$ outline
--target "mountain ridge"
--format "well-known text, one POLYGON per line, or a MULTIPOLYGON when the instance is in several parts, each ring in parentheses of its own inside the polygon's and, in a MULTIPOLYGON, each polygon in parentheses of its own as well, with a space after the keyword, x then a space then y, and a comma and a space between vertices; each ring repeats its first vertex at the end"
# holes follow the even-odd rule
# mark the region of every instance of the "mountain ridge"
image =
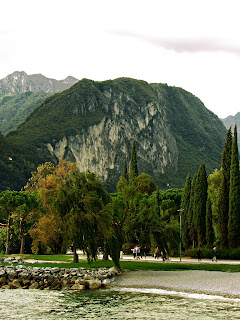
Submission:
POLYGON ((8 75, 2 79, 0 79, 0 96, 12 94, 12 95, 17 94, 28 91, 34 92, 38 91, 51 92, 55 92, 62 91, 68 88, 79 80, 73 77, 69 76, 62 80, 57 80, 48 78, 41 74, 37 74, 29 75, 24 71, 14 71, 13 73, 8 75))
POLYGON ((151 174, 160 187, 183 187, 186 175, 189 171, 194 174, 203 160, 205 162, 208 172, 212 172, 216 167, 220 167, 222 149, 226 131, 223 124, 214 113, 205 108, 201 100, 182 88, 171 87, 165 84, 150 84, 144 81, 127 78, 119 78, 114 80, 98 81, 83 79, 64 91, 50 96, 28 116, 27 120, 19 126, 17 130, 10 132, 6 137, 7 142, 27 150, 30 146, 36 155, 40 154, 47 161, 56 161, 62 158, 75 162, 81 171, 89 169, 98 173, 112 191, 122 172, 124 160, 130 161, 131 145, 135 138, 140 172, 151 174))

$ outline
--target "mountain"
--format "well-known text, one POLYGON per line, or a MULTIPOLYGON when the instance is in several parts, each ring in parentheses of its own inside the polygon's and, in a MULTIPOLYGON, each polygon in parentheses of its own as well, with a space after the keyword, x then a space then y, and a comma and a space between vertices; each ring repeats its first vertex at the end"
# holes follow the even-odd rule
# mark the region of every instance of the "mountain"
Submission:
POLYGON ((34 92, 39 91, 48 92, 57 92, 62 91, 70 87, 78 81, 76 78, 70 76, 63 80, 58 81, 54 79, 50 79, 41 74, 27 75, 24 71, 18 72, 20 71, 16 71, 11 74, 0 80, 0 96, 9 95, 15 95, 20 93, 29 91, 34 92))
POLYGON ((232 126, 232 133, 234 129, 235 124, 236 126, 237 124, 237 130, 238 146, 239 151, 240 149, 240 112, 238 113, 234 116, 231 115, 223 119, 221 119, 224 125, 228 130, 230 126, 231 128, 232 126))
POLYGON ((31 112, 43 102, 51 93, 39 92, 32 92, 28 91, 15 95, 6 95, 0 98, 0 129, 1 133, 5 135, 9 132, 17 128, 20 123, 24 122, 31 112))
POLYGON ((139 172, 145 172, 151 175, 161 188, 176 187, 183 187, 188 172, 195 173, 203 160, 209 173, 220 166, 223 143, 225 139, 226 129, 218 117, 208 110, 198 98, 183 89, 169 86, 165 84, 150 84, 143 81, 126 78, 120 78, 113 80, 99 82, 83 79, 65 91, 50 96, 14 131, 10 132, 6 137, 7 143, 20 147, 25 153, 26 161, 32 162, 32 156, 34 156, 34 164, 43 160, 56 162, 61 157, 77 163, 78 168, 82 171, 87 169, 97 172, 106 183, 109 190, 113 191, 122 172, 125 158, 129 164, 132 143, 135 138, 139 172))
MULTIPOLYGON (((30 178, 32 172, 36 166, 37 162, 35 164, 33 155, 31 163, 27 161, 25 156, 23 150, 6 142, 5 138, 0 132, 0 192, 6 190, 20 190, 22 186, 26 184, 26 179, 30 178)), ((39 162, 39 157, 38 160, 39 162)))

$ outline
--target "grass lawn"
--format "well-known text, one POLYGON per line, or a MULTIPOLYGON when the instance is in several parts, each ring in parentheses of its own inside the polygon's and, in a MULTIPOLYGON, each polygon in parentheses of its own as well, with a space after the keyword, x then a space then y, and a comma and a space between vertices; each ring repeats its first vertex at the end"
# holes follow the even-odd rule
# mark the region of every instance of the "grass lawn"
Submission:
POLYGON ((67 262, 71 263, 73 260, 73 256, 71 255, 62 254, 56 255, 44 255, 26 254, 19 254, 5 255, 1 254, 0 256, 5 257, 19 257, 22 259, 34 260, 49 261, 56 261, 67 262))
MULTIPOLYGON (((131 271, 138 270, 149 270, 160 271, 193 270, 221 271, 228 272, 240 272, 240 265, 235 265, 212 263, 206 264, 202 263, 196 264, 191 264, 179 262, 177 263, 170 262, 158 263, 154 262, 136 261, 120 261, 121 268, 126 269, 131 271)), ((26 254, 22 255, 13 255, 16 256, 20 256, 25 259, 29 259, 45 261, 59 261, 59 263, 43 263, 23 264, 29 266, 48 267, 71 268, 81 267, 88 268, 97 268, 106 267, 108 268, 114 265, 112 261, 105 261, 101 260, 93 261, 91 265, 88 264, 87 260, 79 260, 78 264, 71 263, 72 259, 73 259, 71 255, 37 255, 26 254)))

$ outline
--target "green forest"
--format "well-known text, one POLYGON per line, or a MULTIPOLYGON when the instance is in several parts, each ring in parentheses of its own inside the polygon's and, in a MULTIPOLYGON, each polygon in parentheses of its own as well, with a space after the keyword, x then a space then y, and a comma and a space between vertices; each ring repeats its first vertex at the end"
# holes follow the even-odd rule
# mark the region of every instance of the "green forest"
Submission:
POLYGON ((81 172, 77 169, 76 164, 61 159, 57 165, 50 162, 46 162, 38 167, 32 174, 22 191, 5 190, 0 193, 0 252, 8 254, 13 253, 25 253, 50 254, 65 253, 69 246, 73 247, 75 263, 78 259, 76 248, 86 251, 89 261, 95 260, 97 247, 101 247, 105 256, 111 256, 115 264, 119 267, 119 255, 122 250, 126 253, 130 253, 133 245, 146 246, 149 252, 154 252, 154 248, 159 247, 161 251, 165 250, 171 255, 179 255, 180 246, 184 254, 196 257, 196 251, 200 247, 205 257, 211 257, 212 246, 217 246, 221 258, 240 258, 240 183, 239 162, 236 126, 233 133, 228 129, 222 153, 221 169, 207 176, 205 164, 201 164, 194 176, 187 175, 184 189, 175 189, 161 190, 155 183, 153 177, 145 173, 138 174, 138 163, 136 154, 137 143, 133 140, 130 165, 125 161, 122 167, 122 174, 116 186, 116 192, 110 193, 106 191, 102 182, 95 173, 89 171, 81 172))

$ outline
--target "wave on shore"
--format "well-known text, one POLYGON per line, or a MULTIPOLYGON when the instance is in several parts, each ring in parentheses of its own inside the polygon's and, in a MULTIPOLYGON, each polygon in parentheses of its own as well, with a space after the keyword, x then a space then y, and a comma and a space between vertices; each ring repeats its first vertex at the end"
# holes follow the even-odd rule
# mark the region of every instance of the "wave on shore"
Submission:
POLYGON ((201 293, 193 293, 177 291, 151 288, 135 288, 123 287, 119 287, 117 288, 115 287, 111 290, 123 292, 142 293, 156 294, 163 295, 176 296, 186 298, 198 299, 203 300, 217 300, 229 302, 231 301, 236 302, 240 302, 240 298, 230 298, 218 295, 214 295, 201 293))

